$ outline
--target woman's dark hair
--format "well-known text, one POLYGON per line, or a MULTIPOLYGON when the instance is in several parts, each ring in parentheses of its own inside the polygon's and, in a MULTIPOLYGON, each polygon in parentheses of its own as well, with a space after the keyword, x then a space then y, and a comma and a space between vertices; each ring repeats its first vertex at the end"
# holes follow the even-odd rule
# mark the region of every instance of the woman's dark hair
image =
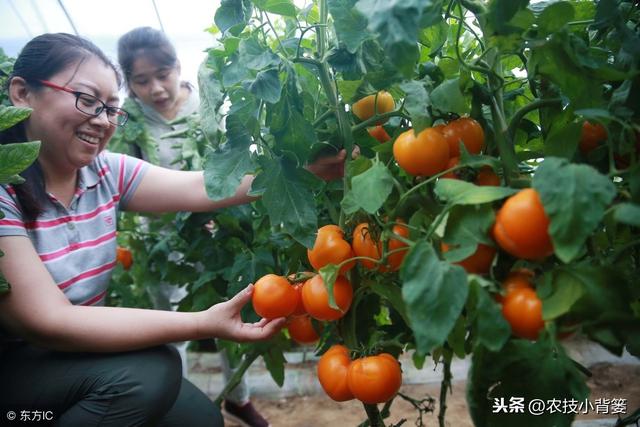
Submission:
MULTIPOLYGON (((63 33, 51 33, 37 36, 26 44, 17 57, 12 72, 8 78, 5 90, 9 89, 13 77, 21 77, 31 86, 35 88, 40 87, 39 80, 46 80, 70 66, 80 63, 93 56, 99 59, 114 70, 118 85, 122 83, 120 75, 115 66, 103 52, 93 43, 83 38, 74 35, 63 33)), ((42 213, 43 203, 47 198, 42 170, 37 160, 20 175, 27 180, 22 184, 14 185, 17 197, 26 220, 33 221, 42 213)), ((23 121, 14 126, 0 133, 0 144, 25 142, 27 138, 23 121)))
POLYGON ((177 63, 177 57, 175 48, 163 32, 149 27, 140 27, 130 31, 122 36, 118 41, 118 60, 126 81, 129 83, 133 69, 134 60, 142 56, 147 57, 155 64, 162 67, 174 67, 177 63))

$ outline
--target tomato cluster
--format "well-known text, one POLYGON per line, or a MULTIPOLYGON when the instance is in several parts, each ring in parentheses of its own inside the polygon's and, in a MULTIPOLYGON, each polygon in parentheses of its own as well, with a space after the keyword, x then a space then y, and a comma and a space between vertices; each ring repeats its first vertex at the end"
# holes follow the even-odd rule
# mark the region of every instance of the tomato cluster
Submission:
POLYGON ((330 398, 340 402, 355 398, 367 404, 374 404, 386 402, 392 398, 398 391, 402 383, 402 373, 398 361, 391 355, 386 353, 360 358, 352 361, 347 348, 342 345, 334 345, 321 356, 317 368, 317 373, 320 384, 330 398))

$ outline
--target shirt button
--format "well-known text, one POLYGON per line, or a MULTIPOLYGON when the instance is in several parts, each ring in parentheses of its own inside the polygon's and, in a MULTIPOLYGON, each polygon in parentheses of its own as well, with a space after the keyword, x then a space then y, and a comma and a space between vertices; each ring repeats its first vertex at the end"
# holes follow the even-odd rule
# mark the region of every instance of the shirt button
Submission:
POLYGON ((75 225, 72 223, 68 223, 67 226, 70 230, 74 230, 75 229, 75 225))

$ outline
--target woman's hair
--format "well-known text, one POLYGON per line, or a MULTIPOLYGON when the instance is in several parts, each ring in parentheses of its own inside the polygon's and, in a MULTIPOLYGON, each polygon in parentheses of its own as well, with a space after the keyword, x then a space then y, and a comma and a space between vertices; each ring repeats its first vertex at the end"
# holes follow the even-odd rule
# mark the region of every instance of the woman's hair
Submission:
POLYGON ((177 57, 175 48, 163 32, 154 29, 150 27, 140 27, 130 31, 122 36, 118 41, 118 60, 122 71, 123 71, 126 82, 129 83, 133 69, 134 61, 141 56, 149 58, 155 64, 162 67, 174 67, 177 63, 177 57))
MULTIPOLYGON (((121 77, 115 66, 103 52, 93 43, 83 38, 74 35, 63 33, 51 33, 37 36, 26 44, 17 57, 12 72, 8 78, 5 90, 9 89, 13 77, 22 77, 28 85, 36 90, 40 85, 39 80, 46 80, 69 67, 81 63, 92 56, 99 59, 114 70, 118 85, 122 83, 121 77)), ((22 184, 14 185, 15 190, 25 218, 30 221, 35 220, 42 211, 42 204, 47 198, 42 170, 37 160, 20 175, 27 180, 22 184)), ((25 142, 27 138, 23 121, 14 126, 0 133, 0 144, 25 142)))

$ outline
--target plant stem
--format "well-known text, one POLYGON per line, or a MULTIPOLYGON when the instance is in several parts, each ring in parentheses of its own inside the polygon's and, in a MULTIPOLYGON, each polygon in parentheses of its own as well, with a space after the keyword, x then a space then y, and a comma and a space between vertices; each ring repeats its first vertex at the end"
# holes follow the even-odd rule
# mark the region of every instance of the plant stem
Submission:
POLYGON ((351 127, 351 132, 355 132, 363 128, 368 127, 388 118, 393 117, 399 116, 408 118, 399 110, 396 110, 389 112, 375 115, 366 120, 351 127))
POLYGON ((508 129, 508 134, 512 139, 515 137, 515 133, 520 122, 529 112, 542 108, 553 105, 557 105, 561 103, 561 98, 548 98, 546 99, 538 99, 522 107, 517 111, 514 114, 509 124, 508 129))
POLYGON ((443 363, 444 367, 444 375, 443 379, 441 383, 439 408, 438 419, 439 427, 445 427, 445 415, 447 407, 446 401, 447 397, 447 393, 451 388, 451 381, 452 377, 451 370, 451 362, 450 358, 446 357, 443 363))
POLYGON ((381 416, 377 405, 373 404, 363 404, 364 407, 369 419, 371 427, 384 427, 384 423, 381 416))
POLYGON ((261 354, 259 350, 254 350, 247 354, 246 354, 244 358, 227 383, 224 388, 216 398, 214 402, 218 407, 221 405, 222 401, 229 393, 234 388, 239 384, 243 376, 247 370, 251 365, 261 354))

